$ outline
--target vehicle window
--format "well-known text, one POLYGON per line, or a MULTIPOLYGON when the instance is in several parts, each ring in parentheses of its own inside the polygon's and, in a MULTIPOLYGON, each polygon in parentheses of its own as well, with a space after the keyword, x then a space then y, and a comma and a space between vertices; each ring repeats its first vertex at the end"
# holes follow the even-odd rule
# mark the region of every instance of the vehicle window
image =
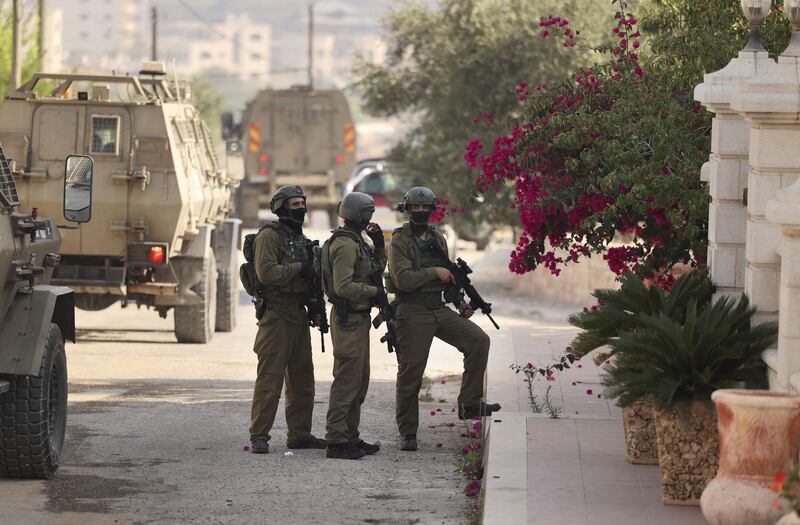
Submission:
POLYGON ((367 176, 357 185, 356 190, 364 193, 373 194, 383 194, 385 188, 383 172, 376 172, 367 176))
POLYGON ((91 153, 109 154, 118 155, 118 145, 120 117, 116 116, 92 116, 92 132, 91 153))

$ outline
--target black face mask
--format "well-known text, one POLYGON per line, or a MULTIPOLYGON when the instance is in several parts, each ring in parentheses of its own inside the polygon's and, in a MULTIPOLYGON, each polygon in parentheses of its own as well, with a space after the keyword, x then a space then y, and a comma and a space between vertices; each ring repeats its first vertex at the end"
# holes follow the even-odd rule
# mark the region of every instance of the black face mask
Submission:
POLYGON ((429 222, 431 211, 417 211, 415 212, 410 212, 410 223, 417 225, 425 225, 429 222))
POLYGON ((305 217, 307 211, 306 208, 295 208, 289 210, 288 217, 290 220, 296 224, 301 225, 304 223, 305 217))

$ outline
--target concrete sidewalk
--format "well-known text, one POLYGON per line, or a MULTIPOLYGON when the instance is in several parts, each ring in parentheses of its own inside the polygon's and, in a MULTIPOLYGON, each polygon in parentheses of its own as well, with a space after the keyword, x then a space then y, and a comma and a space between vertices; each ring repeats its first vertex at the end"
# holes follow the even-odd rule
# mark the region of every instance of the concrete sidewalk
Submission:
POLYGON ((598 368, 587 358, 576 364, 575 368, 556 375, 554 382, 541 379, 535 382, 534 390, 541 402, 549 385, 553 404, 562 407, 561 419, 550 419, 547 415, 533 414, 528 405, 528 395, 523 375, 514 373, 509 367, 512 363, 547 365, 558 360, 576 331, 566 323, 534 323, 521 319, 503 318, 501 331, 492 333, 492 351, 488 372, 488 399, 504 406, 489 422, 486 468, 484 479, 484 524, 530 524, 653 525, 680 523, 689 525, 705 523, 699 508, 662 505, 658 465, 632 465, 626 460, 621 410, 604 396, 598 368))

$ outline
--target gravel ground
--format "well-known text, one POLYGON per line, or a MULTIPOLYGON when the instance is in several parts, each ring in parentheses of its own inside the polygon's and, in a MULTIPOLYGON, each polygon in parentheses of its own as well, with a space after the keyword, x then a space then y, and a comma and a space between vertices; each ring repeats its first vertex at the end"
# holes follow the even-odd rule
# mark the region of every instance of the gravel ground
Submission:
MULTIPOLYGON (((124 389, 122 393, 100 400, 71 405, 67 463, 54 482, 49 483, 47 507, 50 512, 84 512, 109 514, 131 523, 360 523, 401 524, 462 522, 465 502, 458 473, 454 472, 455 453, 461 448, 463 426, 451 411, 458 383, 450 381, 432 386, 434 401, 421 404, 420 450, 416 453, 399 452, 393 417, 393 384, 386 382, 372 384, 361 421, 366 440, 381 440, 382 451, 359 461, 327 460, 322 450, 301 450, 287 456, 282 408, 275 426, 269 455, 255 455, 242 450, 247 441, 241 422, 249 417, 251 384, 243 382, 206 383, 184 382, 179 384, 143 383, 74 386, 75 390, 124 389)), ((322 436, 329 383, 319 383, 313 431, 322 436)))

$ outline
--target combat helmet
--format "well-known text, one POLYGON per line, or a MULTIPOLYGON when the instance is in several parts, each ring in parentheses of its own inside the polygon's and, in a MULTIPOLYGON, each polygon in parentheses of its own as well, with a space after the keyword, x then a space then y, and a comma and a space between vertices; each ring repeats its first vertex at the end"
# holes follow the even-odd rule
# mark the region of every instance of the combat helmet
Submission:
POLYGON ((306 201, 306 196, 302 188, 298 185, 289 185, 278 188, 278 189, 273 196, 270 202, 270 210, 277 215, 279 209, 281 209, 286 201, 294 197, 301 197, 306 201))
POLYGON ((351 192, 345 196, 338 206, 337 210, 337 214, 344 219, 358 225, 366 226, 370 221, 375 210, 374 200, 370 195, 360 192, 351 192))
POLYGON ((410 208, 412 204, 429 205, 433 209, 439 201, 432 190, 426 187, 414 187, 407 191, 403 198, 403 202, 401 205, 402 209, 399 211, 410 213, 410 208))

